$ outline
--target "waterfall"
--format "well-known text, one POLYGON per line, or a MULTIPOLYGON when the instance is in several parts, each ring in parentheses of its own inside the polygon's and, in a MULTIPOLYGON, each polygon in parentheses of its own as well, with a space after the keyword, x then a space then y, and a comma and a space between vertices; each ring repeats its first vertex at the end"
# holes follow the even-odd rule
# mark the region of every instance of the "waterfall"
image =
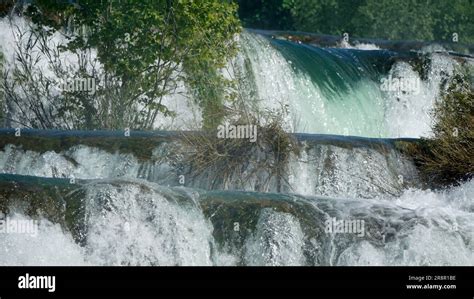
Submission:
MULTIPOLYGON (((29 149, 21 143, 16 145, 8 144, 0 151, 0 168, 2 173, 25 175, 41 177, 87 179, 138 178, 168 186, 183 186, 210 190, 217 189, 277 192, 277 183, 273 180, 268 184, 263 183, 271 174, 267 171, 260 171, 242 183, 237 173, 230 182, 213 182, 208 178, 216 176, 213 167, 205 172, 189 169, 180 163, 180 153, 173 152, 179 145, 180 134, 168 134, 169 138, 162 142, 151 139, 157 134, 145 134, 150 138, 137 137, 115 137, 108 133, 91 134, 86 131, 81 139, 78 132, 57 134, 53 132, 45 134, 38 142, 48 140, 52 143, 59 144, 63 138, 73 137, 77 140, 59 150, 48 150, 42 153, 37 149, 29 149), (139 149, 151 144, 156 144, 150 157, 139 159, 136 154, 119 149, 112 151, 107 148, 107 144, 112 144, 116 138, 124 142, 136 143, 139 149), (102 148, 95 143, 93 138, 101 138, 102 148), (184 184, 180 183, 179 175, 186 175, 184 184)), ((291 155, 284 186, 284 191, 306 195, 344 196, 368 198, 372 198, 381 194, 396 196, 405 188, 421 186, 414 163, 399 151, 396 146, 397 140, 315 135, 295 135, 301 141, 301 156, 291 155)), ((35 138, 37 130, 23 130, 23 139, 35 138)), ((0 131, 0 136, 15 141, 12 130, 0 131)), ((252 173, 252 165, 242 165, 242 171, 252 173)))
MULTIPOLYGON (((453 77, 463 62, 472 63, 469 57, 455 58, 435 45, 418 51, 402 52, 383 49, 383 45, 361 44, 354 46, 344 44, 331 48, 305 44, 244 30, 239 37, 240 50, 227 77, 242 75, 246 104, 254 110, 281 113, 285 129, 300 147, 300 154, 291 154, 282 172, 275 176, 274 169, 255 169, 251 162, 243 161, 225 180, 218 166, 211 165, 206 169, 195 169, 183 159, 183 136, 198 135, 202 120, 200 109, 182 82, 177 86, 177 93, 164 98, 162 103, 178 113, 176 117, 158 119, 152 132, 89 131, 64 130, 64 122, 49 130, 18 128, 12 122, 0 130, 0 265, 260 265, 264 266, 421 265, 474 265, 474 179, 446 189, 430 190, 424 183, 412 159, 402 149, 431 135, 432 120, 430 113, 449 79, 453 77), (35 232, 22 233, 23 223, 34 226, 35 232)), ((5 57, 7 71, 15 67, 15 47, 11 24, 0 18, 0 49, 5 57)), ((54 78, 46 62, 39 59, 32 72, 54 78)), ((262 151, 251 157, 276 165, 275 155, 262 151)), ((62 52, 64 62, 74 65, 71 54, 62 52)), ((12 22, 27 31, 23 18, 12 22)), ((16 119, 16 109, 7 109, 10 117, 16 119)), ((49 42, 56 43, 62 41, 55 34, 49 42)))
POLYGON ((443 53, 429 53, 431 62, 426 78, 422 79, 420 74, 415 71, 413 66, 406 62, 406 57, 416 57, 416 52, 403 54, 371 47, 347 48, 321 48, 278 39, 272 39, 252 33, 243 33, 241 38, 242 54, 249 63, 247 67, 248 76, 254 80, 255 94, 262 108, 276 110, 286 106, 288 112, 286 116, 287 129, 296 132, 319 133, 373 137, 420 137, 429 135, 431 124, 429 113, 439 95, 441 83, 453 75, 453 71, 458 64, 454 59, 443 53), (398 90, 384 91, 381 81, 390 77, 418 83, 417 90, 398 90))
POLYGON ((82 264, 105 265, 474 265, 472 197, 473 180, 452 190, 439 192, 407 190, 397 201, 382 196, 371 200, 359 200, 340 198, 230 191, 208 191, 178 187, 170 188, 142 181, 121 179, 85 181, 72 185, 67 181, 52 181, 45 179, 32 181, 31 177, 24 177, 0 175, 0 189, 9 188, 11 197, 22 198, 24 204, 11 210, 12 219, 35 219, 40 223, 37 237, 26 234, 0 234, 0 260, 2 264, 82 264), (359 220, 356 233, 344 230, 327 231, 328 221, 353 221, 359 220), (51 204, 41 204, 36 197, 48 194, 51 190, 58 209, 53 216, 50 212, 51 204), (43 215, 58 217, 76 215, 61 228, 43 215), (36 209, 37 216, 25 217, 23 209, 36 209), (23 246, 22 250, 13 252, 16 246, 23 246))
MULTIPOLYGON (((430 61, 425 79, 406 60, 415 58, 417 53, 399 53, 373 47, 360 45, 356 47, 326 48, 301 44, 276 38, 272 39, 252 32, 244 31, 239 38, 240 52, 236 60, 236 67, 239 68, 247 81, 245 93, 250 94, 250 100, 256 102, 258 109, 264 111, 284 111, 285 130, 291 132, 347 135, 370 137, 414 137, 429 136, 431 123, 429 114, 438 96, 443 82, 452 76, 458 62, 445 53, 421 51, 425 55, 429 55, 430 61), (396 91, 383 91, 381 81, 389 77, 420 82, 417 92, 396 91)), ((158 117, 154 125, 155 129, 176 130, 199 130, 202 122, 201 112, 183 82, 179 82, 174 94, 165 96, 161 102, 173 111, 179 112, 177 117, 158 117)), ((0 36, 5 42, 0 47, 5 57, 5 68, 11 72, 15 67, 16 40, 23 46, 29 33, 28 23, 23 18, 15 18, 10 22, 5 18, 0 21, 0 36), (26 34, 22 38, 20 31, 26 34)), ((35 76, 41 74, 55 82, 61 79, 56 77, 40 49, 34 48, 32 53, 39 59, 33 68, 35 76)), ((59 58, 72 70, 78 67, 77 58, 73 53, 63 52, 59 58)), ((48 45, 54 47, 64 43, 64 38, 58 33, 48 39, 48 45)), ((20 121, 18 107, 7 104, 9 117, 16 121, 20 121)), ((9 125, 16 128, 19 124, 14 122, 9 125)), ((61 128, 66 124, 62 124, 56 128, 61 128)), ((93 51, 91 60, 95 57, 93 51)))

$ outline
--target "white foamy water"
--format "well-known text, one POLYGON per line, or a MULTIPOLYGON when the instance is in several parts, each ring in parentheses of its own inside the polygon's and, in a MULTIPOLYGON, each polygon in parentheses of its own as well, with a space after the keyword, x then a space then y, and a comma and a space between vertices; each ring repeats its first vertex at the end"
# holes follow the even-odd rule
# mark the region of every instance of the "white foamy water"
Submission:
POLYGON ((413 137, 430 136, 433 123, 432 110, 436 102, 439 98, 442 81, 451 78, 458 63, 454 60, 443 54, 431 54, 431 62, 428 73, 428 79, 424 82, 408 63, 402 62, 397 62, 390 71, 389 76, 403 80, 408 80, 405 82, 412 82, 417 86, 416 90, 404 90, 385 93, 386 99, 386 121, 390 136, 399 137, 413 137))
POLYGON ((138 161, 134 156, 130 154, 110 153, 100 149, 79 145, 61 153, 57 153, 53 151, 48 151, 44 153, 39 153, 31 151, 25 151, 19 147, 8 145, 0 154, 1 172, 7 173, 45 177, 65 178, 92 179, 122 177, 135 178, 139 176, 139 169, 140 165, 138 161))
MULTIPOLYGON (((212 228, 193 201, 181 204, 164 199, 163 195, 144 185, 124 182, 119 188, 110 184, 96 184, 89 186, 86 198, 86 223, 87 236, 84 246, 79 246, 68 232, 63 230, 58 224, 53 224, 46 220, 40 220, 37 236, 22 234, 0 234, 0 265, 112 265, 116 266, 137 265, 211 265, 211 236, 212 228)), ((10 218, 26 220, 31 218, 15 214, 10 218)), ((169 192, 166 196, 174 196, 169 192)))
POLYGON ((212 228, 200 212, 199 208, 192 202, 182 203, 169 201, 161 194, 141 185, 130 184, 123 182, 118 189, 114 185, 98 184, 88 189, 87 202, 88 209, 86 213, 88 220, 86 246, 89 260, 95 264, 106 265, 212 265, 210 253, 212 228))
MULTIPOLYGON (((361 147, 338 147, 330 145, 306 147, 301 157, 293 158, 289 166, 289 192, 296 193, 293 201, 279 195, 271 195, 285 202, 285 211, 277 210, 276 205, 261 194, 253 193, 254 207, 251 214, 238 203, 231 207, 237 216, 240 242, 232 243, 229 236, 235 236, 237 231, 220 231, 226 219, 215 219, 217 211, 230 203, 225 201, 210 215, 206 213, 197 189, 168 188, 136 178, 162 183, 169 177, 176 177, 177 170, 167 163, 143 162, 130 154, 110 153, 100 149, 79 145, 59 153, 52 151, 41 153, 26 151, 18 146, 9 145, 0 150, 0 165, 2 173, 61 178, 108 179, 104 181, 90 181, 84 188, 84 219, 79 220, 84 229, 81 240, 75 240, 68 230, 43 218, 33 219, 16 210, 10 215, 14 220, 39 220, 38 235, 7 233, 0 234, 0 265, 293 265, 474 265, 474 180, 443 191, 422 190, 412 186, 417 184, 416 170, 409 160, 392 151, 386 153, 361 147), (321 215, 365 220, 365 236, 324 234, 321 215), (289 208, 302 201, 313 204, 295 212, 289 208), (312 197, 323 195, 331 198, 312 197)), ((431 124, 429 114, 440 92, 440 84, 454 73, 457 63, 434 47, 423 51, 430 54, 431 62, 426 80, 420 81, 419 90, 393 93, 381 90, 379 82, 369 78, 363 64, 355 64, 353 69, 344 68, 339 62, 350 57, 333 49, 316 49, 318 56, 300 44, 290 49, 304 54, 320 63, 332 63, 336 76, 323 76, 317 80, 265 38, 245 32, 242 36, 242 52, 236 62, 248 67, 251 93, 261 110, 284 111, 285 130, 292 131, 349 135, 403 137, 429 136, 431 124)), ((180 114, 179 120, 159 118, 155 126, 170 129, 192 129, 200 126, 200 112, 196 105, 188 101, 186 86, 179 85, 177 94, 165 98, 164 103, 180 114)), ((4 18, 0 23, 1 50, 6 54, 7 68, 14 67, 14 33, 4 18)), ((421 80, 419 75, 408 63, 396 61, 388 75, 395 78, 421 80)), ((43 59, 33 71, 49 76, 54 76, 43 59)), ((66 53, 63 58, 70 66, 78 63, 66 53)), ((24 20, 18 19, 15 24, 22 30, 27 30, 24 20)), ((357 45, 358 49, 374 50, 371 45, 357 45)), ((50 43, 61 42, 61 36, 55 34, 50 43)), ((220 196, 232 200, 232 193, 222 192, 220 196)), ((154 156, 160 157, 161 151, 157 149, 154 156)), ((350 59, 346 63, 357 63, 350 59)))
POLYGON ((337 265, 372 265, 445 266, 474 266, 474 179, 457 187, 442 191, 420 190, 414 189, 408 190, 393 202, 398 206, 415 212, 415 214, 422 217, 425 221, 417 223, 410 232, 397 231, 393 240, 380 249, 366 241, 355 243, 348 247, 337 260, 337 265))
POLYGON ((301 266, 305 264, 303 253, 304 235, 301 229, 298 219, 287 213, 280 213, 274 212, 270 209, 262 209, 257 225, 257 229, 252 236, 247 239, 245 246, 245 258, 246 264, 256 266, 301 266))
MULTIPOLYGON (((429 114, 440 93, 440 84, 453 75, 457 62, 445 54, 433 53, 430 56, 431 63, 429 67, 427 79, 423 81, 408 63, 400 61, 394 64, 388 75, 404 80, 421 82, 417 92, 386 92, 381 89, 382 84, 367 78, 354 78, 363 74, 353 75, 344 74, 342 70, 339 75, 348 87, 349 91, 330 89, 323 92, 322 87, 328 88, 332 84, 331 79, 320 78, 321 82, 315 82, 305 71, 295 67, 295 62, 288 59, 265 38, 252 34, 244 34, 242 40, 244 52, 251 63, 251 71, 256 85, 256 96, 263 108, 275 111, 285 111, 286 129, 298 132, 321 133, 378 137, 415 137, 428 136, 431 132, 431 118, 429 114)), ((351 48, 356 49, 377 50, 369 45, 362 44, 351 48)), ((302 45, 294 45, 295 49, 302 45)), ((338 65, 333 66, 336 70, 338 65)))
MULTIPOLYGON (((416 169, 411 160, 392 149, 378 150, 367 147, 342 147, 321 144, 311 145, 304 141, 300 156, 292 155, 289 164, 287 179, 289 186, 287 192, 310 196, 316 195, 356 198, 376 198, 381 194, 397 196, 407 187, 417 186, 419 182, 416 169)), ((179 167, 162 159, 163 152, 172 145, 157 146, 150 160, 140 161, 132 154, 117 152, 113 153, 100 149, 79 144, 61 152, 48 151, 43 153, 25 150, 19 146, 7 145, 0 153, 0 173, 56 178, 81 179, 139 178, 165 185, 180 185, 178 179, 179 167)), ((260 178, 267 173, 261 172, 260 177, 252 176, 244 185, 237 182, 240 178, 219 187, 218 189, 260 191, 258 186, 266 180, 260 178)), ((207 173, 195 173, 196 177, 186 176, 187 185, 208 190, 216 187, 210 182, 207 173)), ((276 185, 270 182, 264 191, 276 192, 276 185)), ((252 165, 247 165, 247 172, 252 172, 252 165)))
POLYGON ((368 50, 380 50, 380 46, 379 48, 377 45, 370 43, 361 43, 356 41, 353 46, 350 43, 343 39, 339 44, 340 47, 342 48, 349 49, 368 50))
MULTIPOLYGON (((260 209, 257 223, 243 242, 243 247, 232 253, 219 251, 213 235, 213 225, 204 215, 198 203, 198 195, 190 189, 170 189, 138 181, 117 181, 91 183, 87 187, 85 228, 85 237, 81 246, 76 243, 68 232, 46 220, 42 221, 36 238, 21 234, 1 234, 0 263, 6 265, 80 265, 84 264, 103 265, 236 265, 240 259, 244 265, 428 265, 474 265, 474 216, 472 206, 474 180, 447 191, 409 190, 395 200, 382 198, 377 201, 349 201, 333 199, 313 199, 316 212, 322 209, 327 213, 337 212, 340 217, 362 217, 365 221, 365 236, 345 235, 328 236, 324 234, 310 240, 306 232, 321 225, 321 219, 307 219, 308 215, 301 217, 267 208, 260 209), (382 225, 383 230, 374 230, 374 224, 382 225)), ((14 219, 29 219, 18 213, 14 219)), ((245 214, 240 229, 246 229, 245 214)))
POLYGON ((395 150, 384 152, 364 147, 343 148, 330 145, 317 145, 311 148, 305 148, 300 157, 294 157, 290 163, 290 169, 289 182, 293 193, 307 195, 320 195, 334 197, 363 198, 375 198, 383 194, 389 196, 395 196, 408 186, 418 184, 417 170, 411 161, 395 150))
POLYGON ((0 233, 0 266, 63 266, 67 265, 76 266, 87 265, 85 258, 85 250, 75 243, 71 235, 63 230, 59 224, 54 224, 47 220, 43 219, 38 220, 25 216, 21 213, 14 213, 9 216, 9 220, 18 221, 37 221, 38 225, 37 230, 38 234, 34 235, 25 233, 0 233))

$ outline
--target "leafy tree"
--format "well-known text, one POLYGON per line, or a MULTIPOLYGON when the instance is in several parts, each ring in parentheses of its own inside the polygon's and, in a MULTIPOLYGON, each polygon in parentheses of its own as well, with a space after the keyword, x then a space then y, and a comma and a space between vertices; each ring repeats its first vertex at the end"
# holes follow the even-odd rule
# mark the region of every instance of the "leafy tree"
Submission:
POLYGON ((386 0, 366 0, 364 5, 360 6, 352 21, 354 25, 353 26, 358 36, 392 39, 442 40, 447 41, 452 41, 453 33, 457 33, 459 37, 459 42, 470 43, 474 43, 474 26, 472 26, 472 20, 474 16, 473 0, 432 1, 428 0, 421 1, 417 0, 402 0, 398 1, 386 0))
POLYGON ((287 0, 238 0, 239 8, 239 15, 245 27, 263 29, 281 29, 290 30, 294 29, 292 16, 290 8, 287 4, 287 0))
POLYGON ((473 0, 434 1, 430 0, 295 0, 256 1, 239 0, 239 14, 246 26, 267 29, 292 30, 338 35, 347 32, 353 36, 400 40, 404 39, 411 40, 441 40, 452 41, 453 33, 458 33, 460 43, 474 43, 474 27, 472 23, 474 16, 474 9, 473 0))
MULTIPOLYGON (((122 0, 108 1, 86 0, 78 0, 73 3, 50 0, 38 0, 28 7, 26 13, 34 23, 52 28, 48 33, 67 27, 75 29, 68 36, 69 41, 62 50, 76 53, 94 49, 97 53, 97 60, 103 67, 104 73, 97 96, 101 96, 104 100, 98 105, 93 105, 100 117, 100 126, 104 128, 121 128, 129 126, 137 128, 150 128, 161 111, 165 116, 174 114, 162 102, 164 96, 175 92, 178 82, 184 79, 199 95, 199 87, 193 77, 194 74, 214 72, 216 81, 224 80, 218 71, 237 50, 236 42, 233 36, 240 31, 240 22, 236 16, 237 6, 232 2, 216 0, 144 0, 140 1, 122 0), (134 113, 130 107, 141 107, 139 113, 134 113)), ((204 109, 215 104, 203 101, 201 96, 199 103, 204 109)))
POLYGON ((294 22, 294 26, 297 30, 311 32, 339 35, 345 32, 351 33, 353 30, 351 22, 357 7, 361 5, 365 0, 344 1, 330 0, 313 1, 309 0, 285 0, 285 6, 291 11, 294 22))
POLYGON ((435 21, 433 32, 435 39, 439 40, 452 41, 454 32, 458 35, 459 43, 474 44, 474 27, 473 23, 474 17, 474 4, 473 0, 454 0, 452 1, 437 1, 432 4, 435 8, 433 11, 433 17, 435 21))
POLYGON ((432 16, 432 8, 429 0, 420 1, 418 0, 402 0, 398 1, 384 0, 366 0, 365 4, 359 7, 358 11, 353 20, 354 26, 357 31, 356 35, 374 38, 395 39, 408 39, 431 40, 434 38, 432 30, 434 24, 434 20, 432 16))

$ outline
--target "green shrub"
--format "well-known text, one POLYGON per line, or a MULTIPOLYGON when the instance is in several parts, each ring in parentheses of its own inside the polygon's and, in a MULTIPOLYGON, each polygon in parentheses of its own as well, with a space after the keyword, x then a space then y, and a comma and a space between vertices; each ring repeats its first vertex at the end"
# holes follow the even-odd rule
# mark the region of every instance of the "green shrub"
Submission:
POLYGON ((237 13, 237 5, 233 2, 217 0, 182 0, 178 1, 156 0, 133 1, 129 0, 113 1, 79 0, 71 1, 36 0, 24 8, 23 16, 31 20, 36 26, 31 26, 35 34, 23 37, 30 40, 25 45, 39 45, 44 58, 54 57, 53 62, 48 61, 56 76, 61 79, 78 78, 95 78, 97 89, 93 96, 70 92, 55 97, 48 89, 51 85, 32 60, 34 48, 16 50, 24 58, 19 61, 14 82, 5 90, 9 101, 22 106, 25 101, 32 110, 20 114, 21 121, 31 127, 44 128, 88 129, 122 129, 128 127, 135 129, 152 129, 158 117, 173 117, 177 114, 164 104, 164 96, 177 93, 181 82, 189 85, 199 104, 204 110, 205 126, 212 127, 215 123, 213 115, 223 109, 219 88, 226 78, 218 71, 237 53, 237 42, 235 38, 241 28, 237 13), (58 55, 67 51, 78 57, 79 64, 73 67, 62 65, 58 55), (56 47, 47 42, 56 29, 66 35, 66 42, 56 47), (20 94, 14 86, 21 86, 23 90, 20 94), (45 112, 43 106, 56 108, 45 112))
POLYGON ((462 76, 456 76, 440 101, 436 104, 433 114, 435 121, 433 129, 433 137, 429 139, 422 139, 419 146, 410 150, 425 180, 430 183, 446 185, 452 184, 472 178, 474 173, 474 92, 470 84, 462 76))

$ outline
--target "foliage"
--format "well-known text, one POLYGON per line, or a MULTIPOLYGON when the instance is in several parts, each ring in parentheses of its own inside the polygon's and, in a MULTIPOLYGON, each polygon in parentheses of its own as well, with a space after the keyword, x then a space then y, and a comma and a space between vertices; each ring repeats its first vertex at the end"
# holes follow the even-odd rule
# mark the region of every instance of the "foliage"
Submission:
POLYGON ((351 22, 353 19, 356 11, 354 8, 359 6, 365 1, 361 0, 348 1, 326 0, 319 1, 303 0, 286 0, 286 7, 289 8, 294 19, 295 27, 297 30, 311 32, 316 32, 329 34, 342 35, 345 31, 350 33, 355 32, 351 22))
POLYGON ((273 110, 263 109, 257 104, 258 100, 253 92, 255 81, 251 75, 249 61, 244 60, 242 64, 234 60, 229 62, 226 69, 232 76, 233 80, 228 82, 224 95, 227 104, 224 119, 227 124, 256 127, 256 139, 253 143, 247 138, 219 138, 218 130, 214 129, 201 134, 182 134, 181 143, 171 152, 178 153, 177 163, 180 163, 191 177, 203 175, 209 179, 209 184, 215 187, 233 184, 239 189, 247 189, 249 182, 253 182, 255 191, 267 191, 273 183, 278 191, 290 185, 285 181, 285 176, 291 155, 300 155, 300 145, 294 137, 284 130, 286 111, 282 108, 273 110))
POLYGON ((474 44, 474 27, 472 23, 474 19, 474 4, 473 0, 457 0, 455 1, 436 1, 436 8, 433 12, 432 16, 435 20, 435 25, 433 31, 434 36, 438 40, 452 40, 454 32, 459 35, 459 42, 469 44, 474 44))
POLYGON ((293 30, 293 18, 288 6, 287 5, 287 0, 238 0, 239 8, 239 15, 244 26, 247 27, 263 29, 280 29, 293 30))
POLYGON ((359 36, 363 33, 366 37, 392 39, 403 39, 434 40, 433 29, 435 21, 432 15, 432 11, 436 9, 430 1, 409 0, 391 1, 387 0, 383 1, 367 0, 363 5, 359 6, 353 22, 359 36))
MULTIPOLYGON (((91 57, 82 53, 76 53, 77 65, 73 66, 65 64, 65 60, 57 47, 51 47, 52 41, 44 31, 34 32, 31 28, 26 31, 17 26, 14 31, 16 48, 14 67, 6 70, 3 74, 2 88, 5 94, 5 98, 11 117, 7 119, 7 123, 16 126, 46 129, 50 128, 63 129, 83 128, 92 129, 100 119, 96 119, 98 102, 99 98, 87 93, 72 90, 70 91, 60 90, 60 81, 85 76, 90 63, 86 57, 91 57), (54 75, 47 74, 40 66, 45 63, 49 66, 48 71, 54 75)), ((91 70, 94 75, 95 70, 91 70)))
POLYGON ((191 87, 195 101, 197 101, 202 110, 203 124, 203 129, 211 130, 217 127, 223 120, 225 116, 224 103, 224 98, 226 87, 230 83, 216 69, 208 65, 208 61, 194 61, 191 63, 186 63, 185 66, 188 76, 186 80, 187 84, 191 87))
MULTIPOLYGON (((162 103, 164 96, 175 93, 179 82, 184 81, 190 85, 195 93, 202 94, 204 81, 195 79, 199 75, 212 73, 216 82, 225 80, 218 71, 237 51, 234 36, 240 29, 240 23, 236 16, 237 5, 229 2, 217 0, 194 1, 190 0, 101 1, 87 0, 77 0, 73 4, 65 1, 37 0, 27 7, 25 14, 37 25, 36 29, 44 34, 50 35, 61 29, 69 41, 59 49, 64 52, 69 51, 77 55, 94 52, 97 56, 86 62, 91 66, 101 65, 99 74, 98 68, 83 68, 79 71, 98 80, 99 89, 94 98, 102 98, 101 102, 90 105, 88 113, 98 116, 94 125, 103 128, 122 128, 129 127, 141 129, 150 129, 160 113, 167 117, 175 114, 162 103)), ((200 103, 206 111, 208 106, 221 105, 211 100, 204 102, 205 96, 200 96, 200 103)), ((74 109, 75 103, 68 108, 74 109)))
POLYGON ((474 19, 474 5, 472 0, 435 1, 425 0, 324 0, 317 1, 305 0, 252 1, 251 6, 247 0, 239 0, 240 8, 239 12, 245 26, 266 29, 294 30, 337 35, 347 32, 350 36, 359 37, 388 39, 429 40, 437 40, 452 41, 453 33, 457 33, 459 37, 459 42, 470 44, 474 43, 474 27, 471 20, 474 19), (279 19, 278 16, 286 16, 279 19))
MULTIPOLYGON (((298 156, 300 152, 300 147, 296 139, 282 129, 283 121, 278 115, 273 115, 263 123, 261 118, 252 118, 252 123, 257 125, 258 137, 254 143, 246 139, 232 139, 218 138, 216 132, 211 132, 200 134, 183 134, 181 143, 176 150, 182 164, 188 166, 188 175, 195 176, 208 174, 209 183, 213 186, 219 184, 226 186, 234 181, 238 188, 245 189, 248 182, 252 182, 257 177, 259 181, 257 191, 268 191, 270 184, 275 183, 277 191, 281 191, 283 183, 288 186, 284 176, 291 154, 298 156)), ((247 118, 233 123, 237 125, 248 125, 247 118)))
POLYGON ((433 182, 445 184, 450 184, 474 177, 474 91, 468 82, 462 76, 457 75, 444 95, 442 100, 437 103, 433 115, 436 121, 433 130, 434 136, 430 139, 423 139, 419 147, 410 149, 411 153, 414 157, 421 170, 421 172, 428 182, 433 182))

